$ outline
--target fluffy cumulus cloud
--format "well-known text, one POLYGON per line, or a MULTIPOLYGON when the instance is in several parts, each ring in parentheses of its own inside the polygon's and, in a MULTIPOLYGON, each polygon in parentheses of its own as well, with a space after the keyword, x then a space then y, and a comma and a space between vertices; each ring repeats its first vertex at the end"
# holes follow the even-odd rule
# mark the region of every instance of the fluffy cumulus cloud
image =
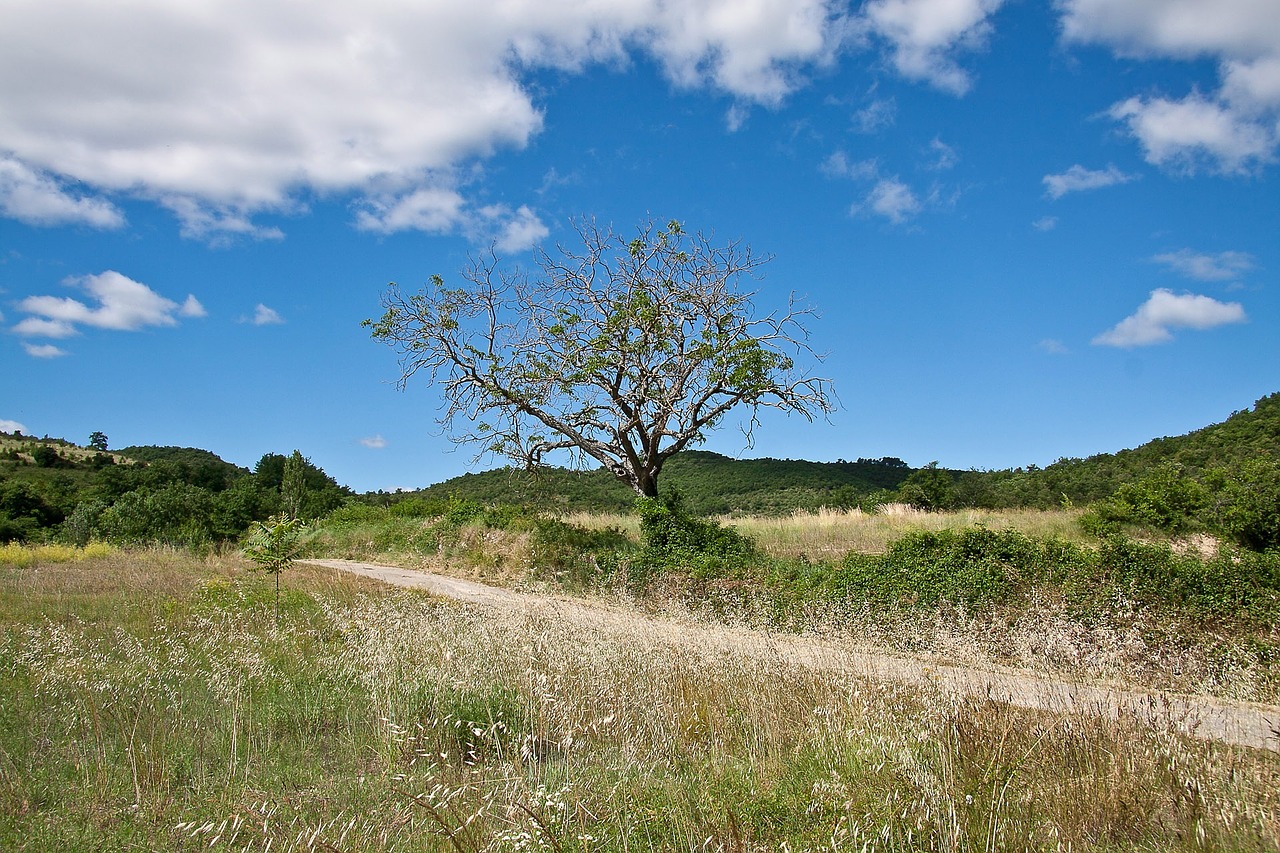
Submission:
POLYGON ((869 193, 863 203, 857 206, 858 211, 872 213, 883 217, 895 224, 902 224, 923 210, 923 204, 911 188, 896 177, 890 177, 879 180, 869 193))
POLYGON ((1235 280, 1254 268, 1253 256, 1247 253, 1232 251, 1227 251, 1216 254, 1208 254, 1196 252, 1190 249, 1183 249, 1175 252, 1165 253, 1154 256, 1153 260, 1166 266, 1184 276, 1201 281, 1226 281, 1235 280))
POLYGON ((1113 165, 1109 165, 1106 170, 1090 170, 1076 163, 1064 173, 1043 176, 1047 196, 1056 200, 1069 193, 1097 189, 1128 182, 1135 179, 1135 176, 1123 173, 1113 165))
POLYGON ((1183 329, 1203 330, 1223 325, 1244 322, 1247 318, 1243 307, 1238 303, 1224 303, 1207 296, 1192 294, 1178 294, 1166 289, 1157 289, 1151 293, 1149 298, 1135 313, 1093 339, 1093 344, 1125 348, 1153 345, 1172 340, 1174 330, 1183 329))
POLYGON ((890 62, 899 73, 908 78, 924 82, 956 95, 964 95, 972 86, 971 75, 957 63, 957 54, 983 48, 991 31, 990 17, 1002 6, 1003 0, 870 0, 863 8, 858 22, 865 32, 878 38, 888 45, 890 62))
POLYGON ((1070 42, 1107 44, 1120 55, 1136 58, 1212 59, 1218 63, 1218 89, 1208 95, 1197 90, 1184 93, 1137 95, 1112 105, 1109 116, 1125 124, 1140 144, 1149 163, 1182 172, 1208 167, 1223 172, 1248 172, 1274 160, 1280 139, 1280 16, 1272 0, 1059 0, 1064 37, 1070 42))
MULTIPOLYGON (((674 85, 718 89, 744 104, 777 104, 802 83, 807 69, 831 62, 845 30, 836 0, 691 0, 675 4, 664 0, 552 0, 536 3, 477 0, 412 3, 394 0, 194 4, 139 0, 123 8, 87 0, 17 0, 7 4, 0 34, 0 156, 4 165, 0 199, 4 215, 47 222, 76 221, 113 228, 123 221, 108 195, 148 198, 174 212, 187 235, 209 239, 222 235, 279 238, 280 232, 255 221, 264 212, 299 213, 308 198, 337 193, 362 197, 356 224, 371 231, 468 229, 484 216, 457 199, 449 177, 458 168, 501 149, 525 146, 544 119, 522 77, 531 69, 553 67, 573 73, 592 63, 620 64, 641 53, 653 58, 674 85)), ((497 231, 501 240, 525 243, 538 228, 518 207, 497 231)))
MULTIPOLYGON (((99 274, 67 279, 64 283, 81 291, 89 297, 87 301, 70 297, 48 295, 27 297, 16 304, 19 310, 28 315, 11 328, 13 332, 23 337, 63 339, 79 334, 82 327, 121 331, 134 331, 153 326, 176 326, 180 317, 202 317, 206 312, 195 296, 188 296, 182 305, 162 296, 147 286, 113 270, 99 274)), ((52 345, 27 345, 28 353, 41 357, 64 354, 54 351, 52 345)))
POLYGON ((0 431, 11 433, 28 433, 27 427, 23 424, 14 420, 4 419, 0 419, 0 431))

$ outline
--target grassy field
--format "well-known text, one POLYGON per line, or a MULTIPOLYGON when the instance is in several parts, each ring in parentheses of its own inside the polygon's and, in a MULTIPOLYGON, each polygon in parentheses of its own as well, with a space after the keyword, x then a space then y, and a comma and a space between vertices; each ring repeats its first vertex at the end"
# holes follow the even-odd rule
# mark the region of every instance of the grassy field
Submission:
POLYGON ((874 684, 859 679, 673 644, 656 631, 585 631, 536 613, 491 613, 379 588, 353 578, 306 567, 285 572, 282 621, 272 619, 271 585, 234 558, 196 558, 176 552, 58 552, 18 559, 16 548, 0 561, 0 847, 7 850, 794 850, 1275 850, 1280 833, 1280 755, 1190 741, 1125 717, 1047 715, 874 684))

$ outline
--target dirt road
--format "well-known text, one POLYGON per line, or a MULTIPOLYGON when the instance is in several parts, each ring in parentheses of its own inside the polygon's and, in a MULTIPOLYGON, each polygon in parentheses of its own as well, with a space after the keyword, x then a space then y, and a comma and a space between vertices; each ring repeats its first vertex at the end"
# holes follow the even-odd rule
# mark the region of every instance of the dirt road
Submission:
POLYGON ((329 559, 304 562, 368 577, 394 586, 421 589, 432 594, 482 606, 539 613, 592 630, 612 633, 630 630, 642 619, 647 630, 674 644, 694 644, 772 660, 783 658, 801 666, 850 673, 880 681, 927 687, 952 695, 989 698, 1026 708, 1058 712, 1081 712, 1113 717, 1130 716, 1185 732, 1195 737, 1280 752, 1280 707, 1059 680, 1026 671, 940 664, 903 656, 874 654, 845 647, 839 643, 647 615, 584 599, 526 594, 473 582, 399 567, 329 559))

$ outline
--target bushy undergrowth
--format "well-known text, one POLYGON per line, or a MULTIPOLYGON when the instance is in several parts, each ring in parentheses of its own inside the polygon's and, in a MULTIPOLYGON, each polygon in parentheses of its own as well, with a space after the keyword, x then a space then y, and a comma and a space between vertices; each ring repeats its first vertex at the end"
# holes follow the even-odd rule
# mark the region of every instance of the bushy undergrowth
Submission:
POLYGON ((116 555, 0 576, 0 749, 0 848, 7 850, 419 851, 834 850, 1273 850, 1279 833, 1275 754, 1190 741, 1128 714, 1046 714, 872 682, 834 656, 815 668, 795 665, 779 646, 740 647, 738 634, 702 627, 696 643, 642 623, 584 623, 532 613, 484 611, 356 585, 356 581, 300 568, 279 627, 270 616, 270 588, 228 562, 205 562, 173 554, 116 555), (69 606, 66 589, 85 590, 108 574, 116 580, 69 606))

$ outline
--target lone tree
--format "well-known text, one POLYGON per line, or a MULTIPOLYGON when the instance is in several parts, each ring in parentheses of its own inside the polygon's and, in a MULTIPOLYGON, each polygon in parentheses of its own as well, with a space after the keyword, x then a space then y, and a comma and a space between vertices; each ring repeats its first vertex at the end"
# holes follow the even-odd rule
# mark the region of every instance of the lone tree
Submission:
POLYGON ((577 464, 592 458, 643 496, 656 496, 659 474, 669 457, 699 442, 731 412, 741 406, 750 412, 742 428, 750 447, 761 407, 797 413, 810 420, 834 409, 830 380, 810 375, 795 363, 798 356, 813 356, 805 324, 813 312, 789 300, 786 310, 756 317, 751 293, 737 290, 740 278, 753 275, 768 260, 737 241, 717 246, 706 235, 687 233, 678 222, 642 224, 631 241, 591 220, 574 224, 582 245, 537 253, 535 274, 501 268, 492 252, 465 267, 462 286, 449 288, 438 274, 424 291, 407 295, 393 283, 384 295, 382 319, 365 321, 374 338, 391 345, 400 355, 402 389, 419 370, 428 373, 447 402, 441 422, 458 443, 479 443, 481 452, 506 456, 532 469, 556 451, 569 451, 577 464))

